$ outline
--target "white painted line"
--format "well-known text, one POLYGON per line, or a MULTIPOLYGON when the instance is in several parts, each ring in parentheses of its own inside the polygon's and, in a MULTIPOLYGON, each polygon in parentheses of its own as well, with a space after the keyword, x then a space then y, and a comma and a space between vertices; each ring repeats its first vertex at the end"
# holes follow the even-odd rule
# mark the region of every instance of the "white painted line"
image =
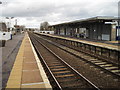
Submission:
POLYGON ((33 52, 34 53, 37 64, 40 71, 40 74, 44 82, 48 82, 49 83, 45 83, 45 87, 51 89, 52 89, 52 87, 47 77, 46 73, 45 73, 41 63, 34 48, 31 41, 29 37, 28 37, 32 48, 33 52))
POLYGON ((22 86, 31 85, 35 85, 48 83, 49 82, 40 82, 36 83, 30 83, 22 84, 22 86))
POLYGON ((39 71, 39 69, 35 69, 37 70, 21 70, 25 72, 28 71, 39 71))
POLYGON ((35 62, 24 62, 27 63, 37 63, 35 62))

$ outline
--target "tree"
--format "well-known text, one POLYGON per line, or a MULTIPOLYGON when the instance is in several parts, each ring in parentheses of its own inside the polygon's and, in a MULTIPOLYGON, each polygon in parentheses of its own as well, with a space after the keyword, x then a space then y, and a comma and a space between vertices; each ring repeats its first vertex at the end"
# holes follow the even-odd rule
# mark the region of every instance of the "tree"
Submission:
POLYGON ((49 23, 47 22, 43 22, 42 24, 41 22, 40 29, 41 30, 48 30, 49 23))

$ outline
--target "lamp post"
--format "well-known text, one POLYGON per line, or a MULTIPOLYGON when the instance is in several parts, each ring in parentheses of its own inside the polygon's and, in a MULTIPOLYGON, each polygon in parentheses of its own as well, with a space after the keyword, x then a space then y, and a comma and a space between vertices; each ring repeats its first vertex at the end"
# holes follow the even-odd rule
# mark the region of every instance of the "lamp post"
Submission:
POLYGON ((15 18, 13 17, 6 17, 6 19, 9 19, 9 24, 8 22, 9 25, 8 26, 9 30, 7 31, 11 30, 11 19, 15 18))

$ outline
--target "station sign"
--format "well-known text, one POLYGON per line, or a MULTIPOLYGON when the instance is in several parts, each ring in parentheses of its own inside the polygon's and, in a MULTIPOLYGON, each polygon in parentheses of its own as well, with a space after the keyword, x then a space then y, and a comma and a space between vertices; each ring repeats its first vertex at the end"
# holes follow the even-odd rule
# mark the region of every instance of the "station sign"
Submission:
POLYGON ((117 24, 117 22, 105 22, 105 24, 117 24))

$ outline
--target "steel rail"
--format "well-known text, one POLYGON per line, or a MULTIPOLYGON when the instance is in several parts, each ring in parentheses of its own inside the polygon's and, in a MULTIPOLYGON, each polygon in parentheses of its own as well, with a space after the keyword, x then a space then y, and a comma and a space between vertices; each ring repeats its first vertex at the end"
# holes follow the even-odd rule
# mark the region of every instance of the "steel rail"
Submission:
POLYGON ((90 85, 96 89, 99 90, 101 89, 99 88, 85 77, 72 67, 61 58, 50 49, 39 41, 39 40, 36 39, 38 42, 50 52, 60 60, 73 71, 79 76, 84 79, 88 84, 89 82, 89 86, 90 85))
MULTIPOLYGON (((94 62, 88 61, 87 59, 83 58, 73 53, 68 51, 69 51, 62 48, 63 47, 63 45, 60 46, 60 45, 58 45, 50 41, 50 40, 47 40, 47 39, 40 37, 38 37, 43 39, 50 43, 62 49, 63 50, 77 57, 83 59, 84 61, 89 62, 91 64, 98 67, 98 68, 101 68, 102 70, 107 71, 109 73, 117 77, 120 78, 120 75, 116 74, 116 73, 112 72, 110 70, 108 70, 103 67, 102 67, 101 66, 94 63, 94 62), (62 47, 61 47, 62 46, 62 47)), ((71 48, 70 49, 72 49, 76 51, 75 49, 71 48)), ((39 36, 39 35, 36 35, 36 36, 39 36)), ((67 46, 64 46, 64 47, 67 47, 67 46)), ((112 63, 109 63, 112 64, 112 63)), ((119 68, 119 65, 118 68, 119 68)), ((68 47, 69 48, 69 47, 68 47)))
POLYGON ((51 75, 56 83, 59 89, 62 90, 62 88, 58 81, 57 80, 48 66, 40 52, 35 44, 32 40, 33 38, 36 42, 37 40, 33 37, 30 36, 32 35, 29 35, 33 44, 33 45, 35 48, 35 49, 39 55, 39 57, 43 62, 51 75))

